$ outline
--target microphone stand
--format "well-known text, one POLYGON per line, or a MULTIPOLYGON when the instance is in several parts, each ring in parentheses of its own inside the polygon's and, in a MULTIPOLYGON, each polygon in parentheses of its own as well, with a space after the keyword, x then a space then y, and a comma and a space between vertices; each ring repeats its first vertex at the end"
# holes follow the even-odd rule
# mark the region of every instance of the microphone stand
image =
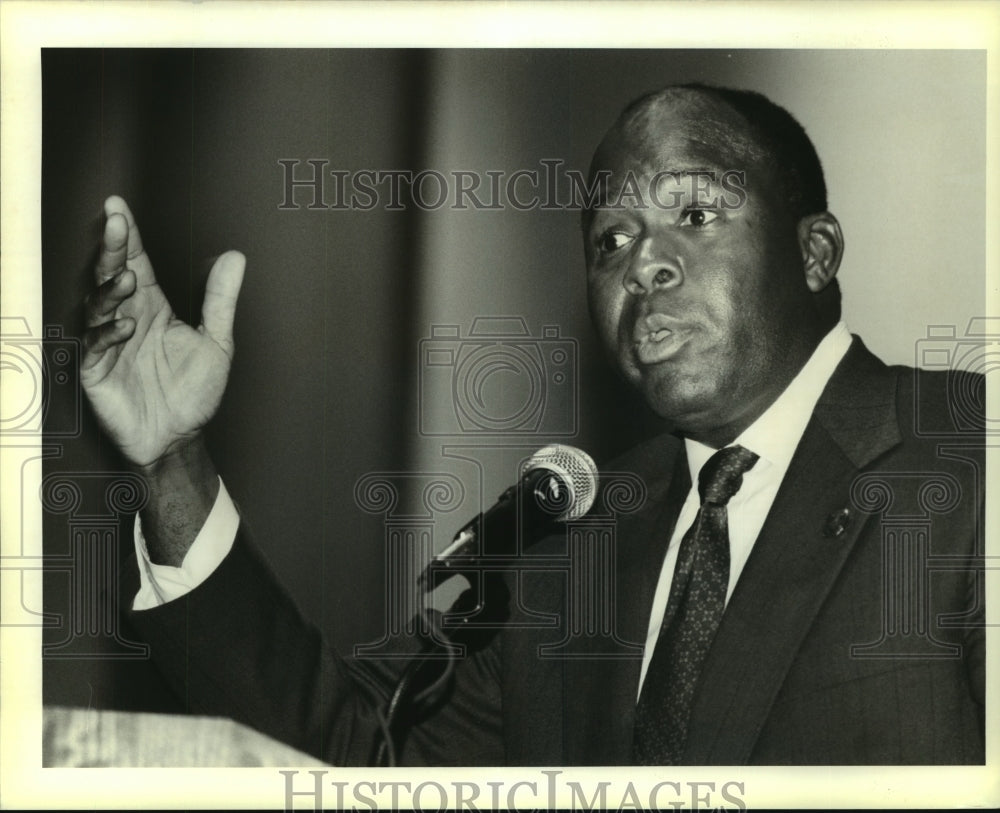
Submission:
POLYGON ((508 618, 510 593, 504 582, 504 571, 519 553, 517 541, 523 538, 526 546, 549 530, 565 507, 565 496, 553 483, 559 481, 549 470, 537 469, 527 473, 518 484, 507 489, 490 510, 479 515, 456 534, 451 544, 428 564, 418 579, 418 587, 427 595, 440 584, 456 575, 466 575, 471 585, 478 581, 478 596, 472 586, 462 592, 445 614, 425 609, 424 616, 429 632, 418 624, 419 651, 409 659, 382 710, 376 710, 382 737, 376 742, 370 767, 392 767, 410 726, 445 698, 458 657, 463 656, 467 645, 485 646, 508 618), (417 688, 427 663, 439 663, 445 662, 439 675, 423 688, 417 688), (516 532, 527 527, 534 530, 529 539, 516 532), (442 624, 439 619, 451 619, 451 624, 442 624), (488 540, 482 534, 488 527, 488 540))
MULTIPOLYGON (((509 615, 509 592, 504 584, 502 571, 493 570, 485 573, 478 594, 470 587, 462 592, 446 613, 425 609, 423 617, 429 628, 427 632, 419 624, 415 633, 420 642, 420 650, 409 658, 382 710, 376 709, 382 738, 376 742, 370 767, 394 767, 396 755, 405 741, 409 728, 446 698, 458 658, 463 657, 468 647, 480 648, 486 645, 509 615), (443 665, 436 676, 430 677, 424 673, 431 664, 443 665), (450 629, 439 620, 447 616, 456 617, 456 622, 450 629), (481 620, 474 626, 468 622, 473 617, 481 620)), ((449 571, 448 576, 456 575, 458 571, 449 571)))

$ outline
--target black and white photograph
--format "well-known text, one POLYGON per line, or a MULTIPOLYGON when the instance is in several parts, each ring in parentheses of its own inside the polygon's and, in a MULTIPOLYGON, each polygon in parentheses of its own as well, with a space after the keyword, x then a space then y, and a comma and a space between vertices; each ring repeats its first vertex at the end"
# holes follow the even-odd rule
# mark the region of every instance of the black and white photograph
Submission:
MULTIPOLYGON (((998 802, 994 614, 997 550, 986 468, 996 446, 995 382, 1000 359, 995 210, 996 11, 959 3, 934 40, 904 22, 880 45, 858 11, 854 39, 752 35, 731 17, 726 35, 706 31, 724 7, 751 20, 754 4, 702 3, 703 40, 686 4, 561 5, 612 28, 600 44, 589 33, 545 36, 557 17, 531 4, 484 4, 473 28, 472 4, 374 4, 406 11, 386 35, 378 11, 336 33, 337 3, 260 5, 199 3, 156 28, 137 13, 125 29, 79 35, 62 23, 18 50, 19 100, 4 62, 3 493, 4 775, 17 741, 53 806, 238 806, 252 784, 256 805, 287 809, 731 809, 915 805, 914 787, 958 807, 998 802), (252 783, 226 791, 225 768, 254 768, 252 783), (193 30, 211 14, 243 35, 193 30), (426 35, 453 14, 453 41, 426 35), (202 768, 194 785, 153 789, 202 768), (125 778, 116 791, 86 767, 125 778)), ((806 24, 806 4, 792 4, 770 31, 806 24)), ((839 4, 815 3, 817 21, 834 22, 839 4)), ((22 778, 15 806, 32 806, 22 778)))

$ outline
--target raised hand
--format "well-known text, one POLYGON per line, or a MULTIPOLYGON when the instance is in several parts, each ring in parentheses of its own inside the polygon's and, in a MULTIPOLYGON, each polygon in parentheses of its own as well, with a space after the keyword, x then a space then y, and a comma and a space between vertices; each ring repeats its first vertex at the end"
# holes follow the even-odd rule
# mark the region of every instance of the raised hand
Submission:
POLYGON ((106 224, 96 270, 97 289, 87 298, 81 383, 103 428, 128 459, 139 467, 153 466, 194 439, 217 410, 226 384, 233 354, 232 326, 245 264, 243 254, 231 250, 217 259, 209 274, 200 325, 195 329, 177 318, 156 281, 150 259, 145 252, 131 211, 121 197, 113 196, 105 201, 106 224))

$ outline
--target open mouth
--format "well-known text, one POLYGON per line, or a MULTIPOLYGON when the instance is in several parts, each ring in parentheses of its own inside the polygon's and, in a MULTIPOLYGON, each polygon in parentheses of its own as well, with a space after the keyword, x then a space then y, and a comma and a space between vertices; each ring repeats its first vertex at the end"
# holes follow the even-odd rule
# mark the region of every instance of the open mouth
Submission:
POLYGON ((634 348, 636 359, 642 364, 653 364, 666 360, 678 351, 686 339, 687 332, 663 314, 650 314, 638 322, 634 334, 634 348), (671 326, 666 326, 669 321, 671 326))

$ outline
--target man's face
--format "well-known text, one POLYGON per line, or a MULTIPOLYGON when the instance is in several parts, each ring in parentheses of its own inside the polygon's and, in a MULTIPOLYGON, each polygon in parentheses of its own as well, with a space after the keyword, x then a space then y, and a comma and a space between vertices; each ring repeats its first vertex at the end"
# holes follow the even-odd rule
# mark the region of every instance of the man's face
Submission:
POLYGON ((627 380, 640 389, 653 409, 686 435, 718 446, 729 442, 764 411, 800 369, 819 339, 794 219, 787 212, 769 175, 740 135, 742 122, 732 111, 713 102, 683 97, 660 101, 639 121, 611 132, 599 149, 594 168, 610 170, 607 198, 594 211, 585 232, 590 309, 598 334, 627 380), (720 126, 704 127, 706 114, 720 126))

